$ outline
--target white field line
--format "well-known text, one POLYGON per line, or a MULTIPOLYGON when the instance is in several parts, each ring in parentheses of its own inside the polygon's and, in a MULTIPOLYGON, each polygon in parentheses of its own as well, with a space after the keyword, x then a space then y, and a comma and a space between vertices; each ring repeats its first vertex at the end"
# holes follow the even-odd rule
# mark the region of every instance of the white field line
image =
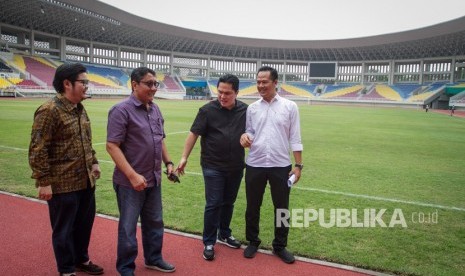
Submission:
MULTIPOLYGON (((201 176, 202 174, 203 173, 193 172, 185 171, 186 174, 195 175, 201 176)), ((103 160, 99 159, 98 161, 101 163, 109 163, 114 164, 114 162, 113 161, 103 160)))
MULTIPOLYGON (((166 136, 171 135, 182 134, 189 133, 189 131, 180 131, 178 132, 173 132, 165 134, 168 135, 166 136)), ((107 142, 103 142, 99 143, 92 143, 92 145, 105 145, 106 143, 107 142)))
POLYGON ((8 149, 12 150, 23 151, 28 151, 28 149, 19 148, 6 146, 0 145, 0 148, 8 149))
POLYGON ((166 133, 166 135, 170 135, 183 134, 191 132, 189 131, 178 131, 180 132, 176 132, 166 133))
MULTIPOLYGON (((371 200, 380 201, 399 203, 419 206, 450 210, 465 212, 465 208, 426 203, 413 201, 389 198, 374 196, 358 194, 344 192, 327 190, 323 189, 294 186, 293 189, 308 191, 318 192, 322 193, 339 195, 351 197, 360 198, 371 200)), ((28 149, 19 148, 0 145, 0 148, 10 149, 11 150, 24 151, 28 151, 28 149)), ((185 173, 187 174, 201 176, 203 173, 195 172, 190 172, 186 171, 185 173)), ((99 162, 106 163, 113 163, 113 161, 103 160, 99 160, 99 162)))
POLYGON ((371 200, 382 201, 407 204, 426 207, 430 207, 434 208, 452 210, 457 211, 461 211, 465 212, 465 208, 461 208, 452 206, 447 206, 420 202, 404 200, 399 199, 387 198, 375 196, 356 194, 344 192, 334 191, 322 189, 315 188, 299 187, 297 186, 292 188, 296 189, 308 191, 313 191, 323 193, 339 195, 347 196, 351 197, 362 198, 371 200))

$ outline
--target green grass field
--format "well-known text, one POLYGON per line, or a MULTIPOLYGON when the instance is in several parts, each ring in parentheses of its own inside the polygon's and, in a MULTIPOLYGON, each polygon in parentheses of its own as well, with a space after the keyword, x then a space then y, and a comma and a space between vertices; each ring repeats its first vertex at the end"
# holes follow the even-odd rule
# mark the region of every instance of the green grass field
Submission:
MULTIPOLYGON (((322 223, 318 220, 305 227, 293 227, 290 231, 288 249, 298 255, 391 273, 409 275, 465 275, 465 120, 458 118, 414 109, 308 105, 300 104, 300 109, 305 168, 301 180, 291 191, 291 208, 298 210, 323 210, 322 223), (372 227, 336 227, 324 227, 324 222, 329 223, 331 210, 347 209, 358 216, 351 221, 364 221, 364 209, 371 209, 376 212, 387 209, 381 219, 388 225, 394 212, 401 210, 407 226, 381 227, 379 223, 372 227)), ((45 99, 0 100, 0 189, 36 198, 36 193, 28 164, 27 153, 34 111, 45 99)), ((197 142, 180 184, 163 183, 164 219, 167 228, 198 234, 202 233, 204 198, 204 190, 199 161, 199 146, 197 142)), ((94 148, 101 163, 102 175, 97 188, 97 207, 99 213, 118 215, 111 179, 113 164, 105 149, 107 113, 110 107, 119 100, 104 100, 92 99, 85 102, 92 123, 94 148)), ((197 110, 205 102, 173 101, 158 101, 165 118, 166 142, 173 161, 178 163, 186 136, 197 110)), ((261 226, 262 247, 270 249, 273 236, 273 215, 270 195, 267 189, 262 207, 261 226)), ((232 223, 233 233, 238 240, 245 241, 244 215, 245 211, 245 194, 243 184, 239 193, 232 223)), ((302 222, 296 214, 296 222, 302 222)))

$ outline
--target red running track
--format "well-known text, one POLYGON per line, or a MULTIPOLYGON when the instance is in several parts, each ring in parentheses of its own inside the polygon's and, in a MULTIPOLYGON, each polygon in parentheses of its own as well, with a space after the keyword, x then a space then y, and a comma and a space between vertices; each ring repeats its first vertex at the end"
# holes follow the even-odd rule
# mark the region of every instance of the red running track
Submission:
MULTIPOLYGON (((177 269, 172 275, 291 275, 329 275, 333 276, 372 275, 381 275, 380 273, 359 269, 352 267, 300 258, 293 264, 287 265, 278 258, 262 250, 252 259, 243 258, 243 249, 232 249, 219 244, 215 247, 216 257, 212 262, 205 261, 202 256, 203 245, 199 237, 186 235, 166 230, 164 237, 163 255, 165 259, 175 265, 177 269)), ((0 192, 0 275, 58 275, 51 243, 51 229, 48 216, 48 206, 42 202, 0 192)), ((92 261, 104 267, 106 275, 118 275, 115 266, 116 261, 117 223, 115 219, 97 216, 94 225, 89 252, 92 261)), ((140 227, 138 231, 139 255, 136 261, 136 275, 170 274, 146 269, 144 266, 140 234, 140 227)), ((84 272, 77 275, 86 275, 84 272)))

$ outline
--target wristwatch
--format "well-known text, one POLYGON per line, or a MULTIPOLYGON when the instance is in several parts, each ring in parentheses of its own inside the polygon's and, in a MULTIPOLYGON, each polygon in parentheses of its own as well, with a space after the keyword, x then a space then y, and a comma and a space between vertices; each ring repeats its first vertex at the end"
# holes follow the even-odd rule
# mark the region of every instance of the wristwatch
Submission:
POLYGON ((304 166, 303 164, 297 164, 296 162, 295 167, 300 169, 302 172, 302 170, 304 166))
POLYGON ((169 165, 173 165, 174 167, 174 163, 171 161, 169 161, 165 163, 165 167, 167 167, 169 165))

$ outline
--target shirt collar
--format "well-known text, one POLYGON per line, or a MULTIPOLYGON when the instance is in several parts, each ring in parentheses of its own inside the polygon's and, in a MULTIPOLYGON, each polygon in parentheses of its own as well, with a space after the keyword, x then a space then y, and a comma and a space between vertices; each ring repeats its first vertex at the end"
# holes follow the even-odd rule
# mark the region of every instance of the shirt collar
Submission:
MULTIPOLYGON (((225 108, 222 106, 221 105, 218 99, 214 101, 216 106, 220 109, 223 109, 228 110, 230 109, 225 108)), ((233 109, 237 108, 237 100, 236 98, 233 108, 231 110, 235 110, 233 109)))
POLYGON ((77 108, 78 110, 83 108, 81 103, 75 104, 74 104, 67 99, 63 94, 58 93, 57 97, 63 104, 65 108, 69 111, 71 111, 77 108))
MULTIPOLYGON (((145 107, 143 103, 138 99, 136 98, 138 97, 135 97, 134 93, 131 93, 130 97, 130 101, 137 107, 143 106, 145 107)), ((153 104, 153 103, 151 100, 149 103, 149 106, 152 106, 153 104)))
MULTIPOLYGON (((278 93, 276 93, 272 100, 271 100, 269 104, 273 103, 275 101, 279 101, 281 98, 278 93)), ((266 102, 262 96, 261 98, 261 102, 268 103, 267 100, 266 102)))

